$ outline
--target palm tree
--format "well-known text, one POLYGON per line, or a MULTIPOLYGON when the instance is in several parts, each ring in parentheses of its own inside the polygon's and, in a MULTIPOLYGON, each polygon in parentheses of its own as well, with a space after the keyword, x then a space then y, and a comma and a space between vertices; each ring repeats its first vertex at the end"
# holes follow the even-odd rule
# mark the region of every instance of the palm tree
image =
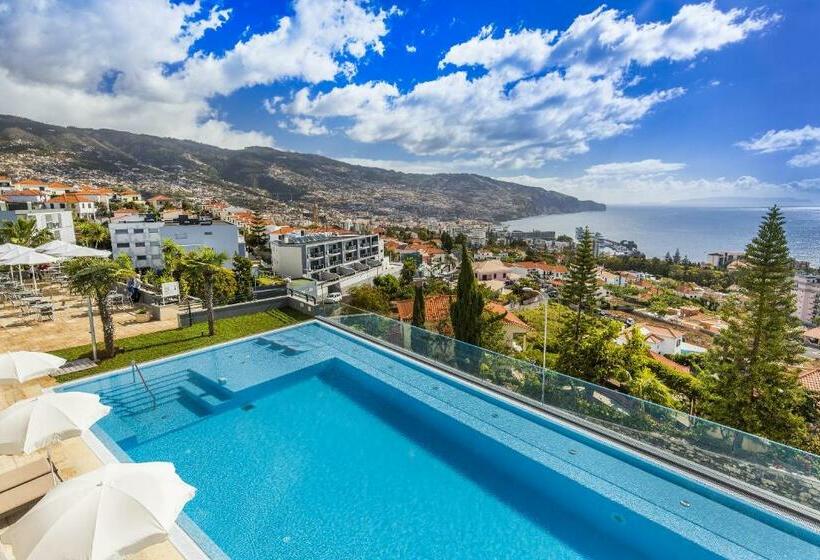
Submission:
POLYGON ((227 258, 226 253, 217 253, 213 248, 204 247, 197 250, 189 252, 182 257, 180 264, 183 276, 187 277, 189 285, 194 285, 198 284, 197 280, 201 280, 203 288, 203 297, 205 306, 207 310, 209 336, 213 336, 215 332, 214 301, 214 287, 215 277, 223 271, 223 264, 227 258))
POLYGON ((124 281, 135 273, 128 255, 122 254, 115 260, 97 257, 90 257, 70 259, 63 265, 62 269, 69 278, 69 284, 72 291, 91 297, 96 301, 103 328, 106 356, 110 358, 116 354, 115 341, 115 329, 112 312, 108 298, 108 294, 117 287, 118 283, 124 281))
POLYGON ((79 244, 96 248, 105 247, 110 245, 110 234, 108 228, 100 223, 83 220, 78 220, 75 224, 75 233, 79 244))
POLYGON ((0 242, 9 243, 30 247, 35 247, 50 241, 54 238, 52 233, 46 229, 38 229, 35 218, 25 218, 21 217, 14 221, 10 221, 0 224, 0 242))

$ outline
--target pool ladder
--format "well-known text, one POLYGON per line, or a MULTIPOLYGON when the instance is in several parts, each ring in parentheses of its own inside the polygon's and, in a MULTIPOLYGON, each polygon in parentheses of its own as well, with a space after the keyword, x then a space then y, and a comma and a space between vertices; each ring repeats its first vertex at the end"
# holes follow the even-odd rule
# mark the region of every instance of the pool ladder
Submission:
POLYGON ((153 407, 151 408, 156 409, 156 400, 155 396, 148 385, 139 367, 133 359, 131 363, 132 375, 132 382, 136 383, 136 375, 138 374, 142 383, 152 400, 153 407))

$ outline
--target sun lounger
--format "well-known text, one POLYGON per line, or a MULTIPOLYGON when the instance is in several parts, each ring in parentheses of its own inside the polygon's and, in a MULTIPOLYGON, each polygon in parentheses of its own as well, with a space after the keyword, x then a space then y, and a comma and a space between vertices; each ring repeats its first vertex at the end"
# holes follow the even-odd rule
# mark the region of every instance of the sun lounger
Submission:
POLYGON ((46 459, 41 459, 18 468, 10 472, 0 475, 0 517, 4 517, 13 513, 24 507, 41 499, 60 479, 52 473, 52 464, 46 459))

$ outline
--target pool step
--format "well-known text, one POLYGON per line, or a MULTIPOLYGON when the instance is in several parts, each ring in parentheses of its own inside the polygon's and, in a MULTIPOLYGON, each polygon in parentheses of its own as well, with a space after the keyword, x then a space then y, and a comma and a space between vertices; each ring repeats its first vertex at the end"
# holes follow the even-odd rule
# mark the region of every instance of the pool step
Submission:
POLYGON ((230 405, 231 392, 220 385, 214 383, 208 378, 192 372, 187 380, 179 384, 179 390, 181 395, 200 408, 207 413, 215 413, 226 406, 230 405))

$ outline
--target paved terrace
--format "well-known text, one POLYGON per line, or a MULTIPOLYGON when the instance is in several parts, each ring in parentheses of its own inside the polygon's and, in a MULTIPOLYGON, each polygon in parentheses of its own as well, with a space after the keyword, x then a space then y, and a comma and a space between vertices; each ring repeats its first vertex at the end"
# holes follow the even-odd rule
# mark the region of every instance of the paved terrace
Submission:
MULTIPOLYGON (((81 438, 77 437, 52 445, 52 458, 61 477, 66 480, 96 469, 102 464, 81 438)), ((45 387, 56 385, 49 377, 18 386, 0 386, 0 410, 4 409, 19 400, 39 395, 45 387)), ((170 542, 164 542, 147 548, 136 554, 127 557, 131 560, 184 560, 180 554, 170 542)), ((46 453, 42 450, 28 455, 0 456, 0 474, 10 471, 25 464, 43 458, 46 453)), ((19 513, 16 518, 0 518, 0 532, 19 517, 19 513)), ((10 547, 0 546, 0 558, 5 553, 11 559, 10 547)))
MULTIPOLYGON (((4 351, 51 351, 90 343, 89 327, 86 300, 80 296, 69 294, 63 287, 51 286, 41 292, 52 301, 55 309, 53 321, 40 321, 21 317, 20 312, 7 301, 0 302, 0 348, 4 351)), ((123 306, 114 313, 117 338, 123 338, 177 327, 177 318, 173 317, 162 321, 146 321, 146 316, 135 313, 135 309, 129 306, 123 306)), ((102 325, 95 309, 95 319, 98 344, 102 344, 102 325)))

